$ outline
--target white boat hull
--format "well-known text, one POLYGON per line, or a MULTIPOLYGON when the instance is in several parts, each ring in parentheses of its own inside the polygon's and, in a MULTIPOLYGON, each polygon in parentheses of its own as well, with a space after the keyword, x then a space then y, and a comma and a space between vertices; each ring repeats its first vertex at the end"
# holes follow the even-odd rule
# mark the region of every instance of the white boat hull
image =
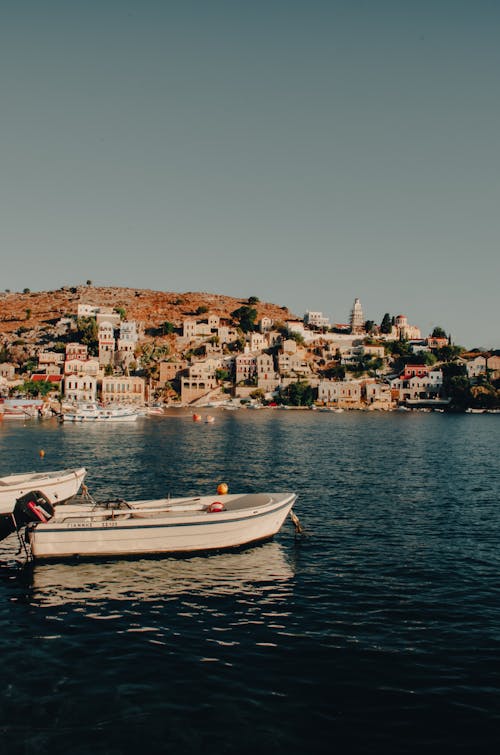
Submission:
POLYGON ((60 503, 76 495, 84 479, 86 472, 86 468, 77 468, 48 472, 34 472, 10 475, 0 478, 0 515, 7 515, 12 513, 17 499, 28 492, 35 490, 42 491, 52 504, 60 503))
POLYGON ((102 411, 95 413, 69 413, 61 415, 64 422, 72 422, 76 423, 83 422, 133 422, 137 420, 139 415, 135 412, 125 413, 117 413, 102 411))
POLYGON ((217 500, 224 503, 224 511, 211 512, 209 506, 214 503, 215 497, 136 502, 128 504, 130 509, 105 509, 87 505, 70 505, 57 509, 55 517, 47 523, 38 524, 27 531, 32 554, 36 559, 56 559, 78 557, 137 556, 148 554, 184 553, 234 548, 270 538, 278 532, 296 500, 294 493, 234 495, 222 496, 217 500))

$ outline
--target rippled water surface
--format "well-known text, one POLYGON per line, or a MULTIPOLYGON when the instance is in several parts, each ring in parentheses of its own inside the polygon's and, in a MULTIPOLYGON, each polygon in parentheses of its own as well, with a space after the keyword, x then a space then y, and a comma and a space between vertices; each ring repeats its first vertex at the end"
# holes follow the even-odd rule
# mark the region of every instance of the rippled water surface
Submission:
POLYGON ((7 755, 158 753, 356 753, 495 752, 500 739, 500 461, 500 419, 497 415, 376 414, 267 411, 217 412, 214 425, 192 423, 190 414, 179 412, 163 418, 148 417, 128 426, 61 426, 52 421, 0 424, 1 473, 85 465, 89 489, 98 497, 142 498, 214 492, 219 481, 227 481, 231 491, 294 490, 299 496, 295 509, 308 534, 297 540, 289 522, 273 541, 239 552, 194 557, 45 564, 21 568, 15 538, 0 543, 0 753, 7 755))

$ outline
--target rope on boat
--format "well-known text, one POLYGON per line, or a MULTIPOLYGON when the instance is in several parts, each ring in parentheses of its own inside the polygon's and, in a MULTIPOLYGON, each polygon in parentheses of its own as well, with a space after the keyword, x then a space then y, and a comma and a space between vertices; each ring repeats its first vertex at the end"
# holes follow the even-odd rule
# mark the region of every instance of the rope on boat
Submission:
POLYGON ((290 509, 289 515, 295 528, 295 533, 298 534, 303 534, 304 531, 302 526, 300 523, 299 519, 295 513, 291 510, 290 509))

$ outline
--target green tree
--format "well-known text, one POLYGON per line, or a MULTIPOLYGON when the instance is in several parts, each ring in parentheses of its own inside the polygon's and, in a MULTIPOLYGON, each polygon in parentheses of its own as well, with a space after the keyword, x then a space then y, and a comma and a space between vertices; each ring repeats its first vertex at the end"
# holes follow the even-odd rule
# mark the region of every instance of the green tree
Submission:
POLYGON ((346 370, 343 365, 334 365, 336 366, 328 367, 324 372, 324 377, 328 379, 341 380, 345 379, 346 370))
POLYGON ((124 307, 116 307, 115 306, 114 311, 120 315, 120 319, 122 320, 126 320, 126 311, 124 307))
POLYGON ((471 397, 470 382, 466 376, 452 376, 448 383, 448 394, 451 399, 451 405, 453 408, 464 409, 470 405, 472 396, 471 397))
POLYGON ((364 328, 366 333, 371 333, 375 328, 375 322, 372 320, 366 320, 365 323, 364 328))
POLYGON ((451 345, 447 344, 447 345, 435 350, 435 354, 438 360, 444 362, 451 362, 455 360, 463 353, 464 349, 460 346, 451 345))
POLYGON ((299 345, 304 345, 305 341, 305 340, 302 334, 292 330, 287 330, 286 338, 289 339, 293 340, 299 345))
POLYGON ((217 381, 221 382, 225 381, 229 379, 230 374, 228 370, 221 368, 219 368, 215 370, 215 374, 217 381))
POLYGON ((311 406, 315 399, 315 391, 306 380, 299 380, 298 382, 292 383, 280 392, 281 403, 289 404, 293 406, 311 406))
POLYGON ((255 322, 257 315, 257 310, 251 307, 244 305, 235 310, 231 313, 231 317, 238 323, 238 325, 244 333, 253 331, 256 329, 255 322))
POLYGON ((35 398, 39 396, 43 397, 55 389, 52 383, 48 381, 40 381, 26 380, 22 385, 18 387, 19 392, 24 394, 35 398))
POLYGON ((443 379, 443 391, 451 400, 451 409, 462 410, 471 404, 471 388, 465 365, 455 362, 449 362, 442 365, 443 379))
POLYGON ((95 318, 91 317, 79 317, 77 320, 77 338, 82 344, 87 345, 89 353, 94 356, 98 354, 98 326, 95 318))
POLYGON ((380 327, 380 332, 386 334, 387 334, 391 333, 392 327, 392 321, 391 317, 389 313, 385 313, 381 322, 380 327))
POLYGON ((199 305, 196 311, 197 316, 198 315, 199 315, 207 313, 209 310, 208 306, 204 305, 199 305))
POLYGON ((30 289, 28 288, 24 288, 23 290, 23 294, 28 294, 30 293, 30 289))
POLYGON ((35 357, 31 357, 24 363, 23 368, 26 372, 31 373, 38 368, 38 359, 35 357))
POLYGON ((253 306, 258 303, 260 301, 258 297, 254 296, 250 296, 248 299, 248 305, 253 306))
POLYGON ((163 334, 166 335, 172 334, 175 330, 175 328, 174 324, 168 321, 166 321, 160 326, 163 334))
POLYGON ((433 330, 431 336, 433 338, 445 338, 448 336, 447 335, 443 328, 436 326, 433 330))
POLYGON ((421 353, 417 355, 422 361, 422 363, 428 366, 432 366, 438 361, 436 355, 430 351, 425 351, 427 352, 421 352, 421 353))
POLYGON ((31 308, 28 308, 25 310, 26 320, 29 320, 31 317, 32 312, 31 308))

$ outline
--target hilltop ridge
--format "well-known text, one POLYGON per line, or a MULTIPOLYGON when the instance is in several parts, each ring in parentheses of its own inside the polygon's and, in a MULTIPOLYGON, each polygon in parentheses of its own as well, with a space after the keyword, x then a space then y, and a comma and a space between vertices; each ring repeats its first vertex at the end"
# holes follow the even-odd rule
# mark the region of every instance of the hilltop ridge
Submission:
MULTIPOLYGON (((79 304, 83 304, 124 309, 128 320, 135 320, 143 324, 144 330, 157 328, 166 321, 179 325, 183 319, 196 316, 199 307, 206 307, 210 313, 229 319, 231 313, 240 306, 248 304, 248 299, 204 292, 166 292, 147 289, 106 286, 79 285, 74 287, 66 286, 53 291, 33 292, 5 292, 0 294, 0 335, 12 335, 21 327, 28 330, 23 337, 29 337, 29 330, 35 335, 38 330, 53 325, 60 317, 76 315, 79 304)), ((289 319, 294 317, 287 308, 271 303, 259 301, 252 305, 257 311, 257 319, 267 316, 275 320, 289 319)))

